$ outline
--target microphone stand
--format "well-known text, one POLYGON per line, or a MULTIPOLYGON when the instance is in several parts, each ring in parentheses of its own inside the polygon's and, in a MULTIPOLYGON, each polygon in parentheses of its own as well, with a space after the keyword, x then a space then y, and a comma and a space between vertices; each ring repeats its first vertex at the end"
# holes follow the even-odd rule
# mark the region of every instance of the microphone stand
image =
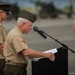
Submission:
POLYGON ((67 49, 68 49, 72 52, 75 53, 75 51, 74 51, 71 49, 66 45, 62 43, 56 39, 44 32, 45 31, 40 30, 40 32, 41 32, 54 40, 60 44, 67 49))

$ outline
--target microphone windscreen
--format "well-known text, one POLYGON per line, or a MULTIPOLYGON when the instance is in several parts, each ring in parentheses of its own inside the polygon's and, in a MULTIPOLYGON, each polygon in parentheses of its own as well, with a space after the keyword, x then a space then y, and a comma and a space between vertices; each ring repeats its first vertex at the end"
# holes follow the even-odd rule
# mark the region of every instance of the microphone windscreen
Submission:
POLYGON ((33 29, 34 31, 38 32, 39 30, 37 26, 34 26, 33 29))

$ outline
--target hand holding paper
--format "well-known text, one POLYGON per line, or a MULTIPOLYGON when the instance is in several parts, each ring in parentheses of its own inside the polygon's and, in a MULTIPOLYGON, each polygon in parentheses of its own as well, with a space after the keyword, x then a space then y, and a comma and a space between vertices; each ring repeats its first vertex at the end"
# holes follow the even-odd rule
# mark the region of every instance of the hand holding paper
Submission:
MULTIPOLYGON (((48 53, 52 52, 53 53, 57 53, 57 49, 55 48, 53 49, 44 51, 43 53, 48 53)), ((33 61, 39 61, 37 60, 44 58, 42 57, 38 58, 34 58, 33 61)))

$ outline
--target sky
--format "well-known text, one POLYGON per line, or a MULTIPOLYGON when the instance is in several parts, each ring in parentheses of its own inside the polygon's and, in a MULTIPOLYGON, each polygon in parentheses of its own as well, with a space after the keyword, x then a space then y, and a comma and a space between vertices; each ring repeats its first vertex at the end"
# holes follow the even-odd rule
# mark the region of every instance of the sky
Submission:
MULTIPOLYGON (((69 5, 69 0, 33 0, 33 1, 42 1, 43 2, 49 3, 50 2, 53 1, 56 7, 58 8, 63 8, 64 6, 68 6, 69 5)), ((18 5, 19 7, 30 6, 30 7, 35 7, 34 3, 31 2, 29 2, 29 0, 8 0, 9 3, 18 3, 18 5)), ((75 6, 75 0, 72 0, 75 6)), ((7 0, 1 0, 5 2, 7 2, 7 0)), ((31 1, 31 0, 30 0, 31 1)))

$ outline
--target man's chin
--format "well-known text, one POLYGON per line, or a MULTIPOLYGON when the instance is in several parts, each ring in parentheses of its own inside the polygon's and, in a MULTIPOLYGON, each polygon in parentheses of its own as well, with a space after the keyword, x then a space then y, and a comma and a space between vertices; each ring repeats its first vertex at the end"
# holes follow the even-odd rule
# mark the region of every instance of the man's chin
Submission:
POLYGON ((23 34, 28 34, 30 32, 26 32, 23 34))

